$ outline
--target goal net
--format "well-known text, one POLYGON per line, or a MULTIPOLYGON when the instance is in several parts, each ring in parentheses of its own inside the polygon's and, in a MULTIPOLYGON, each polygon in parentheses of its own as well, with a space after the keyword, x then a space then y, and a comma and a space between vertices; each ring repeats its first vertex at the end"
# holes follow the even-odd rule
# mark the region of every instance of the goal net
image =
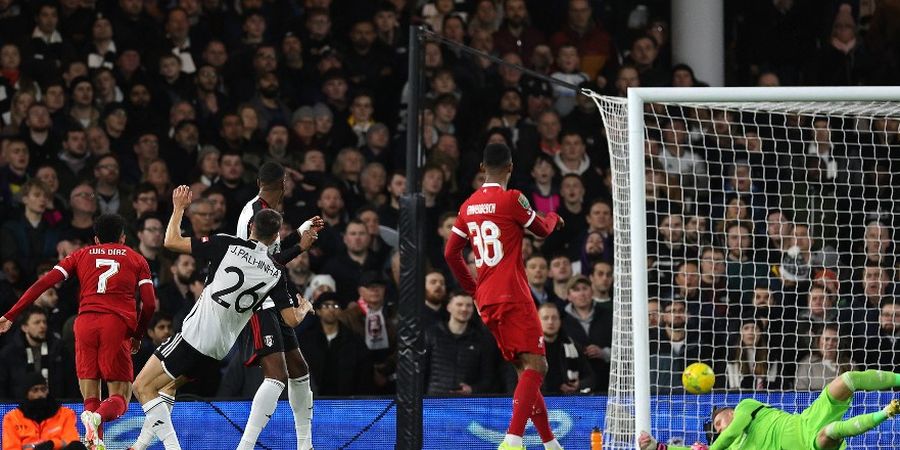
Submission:
MULTIPOLYGON (((612 163, 615 224, 615 310, 611 370, 604 448, 633 450, 637 433, 647 430, 663 443, 707 442, 704 425, 714 407, 734 405, 747 396, 798 414, 811 403, 830 380, 844 371, 874 368, 897 371, 900 364, 900 303, 894 306, 898 264, 894 240, 900 194, 900 104, 893 88, 762 89, 632 89, 629 99, 591 95, 601 110, 612 163), (706 362, 716 373, 713 393, 704 395, 687 394, 681 382, 684 368, 694 362, 706 362)), ((850 440, 850 448, 900 448, 900 428, 887 421, 879 430, 850 440)), ((890 393, 857 393, 850 414, 878 411, 891 399, 890 393)))

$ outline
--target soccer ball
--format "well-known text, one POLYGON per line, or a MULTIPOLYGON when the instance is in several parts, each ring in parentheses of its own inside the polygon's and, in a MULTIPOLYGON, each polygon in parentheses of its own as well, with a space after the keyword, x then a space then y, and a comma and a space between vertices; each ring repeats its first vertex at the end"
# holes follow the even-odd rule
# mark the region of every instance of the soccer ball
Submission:
POLYGON ((715 374, 710 366, 701 362, 697 362, 688 366, 684 371, 682 375, 682 382, 686 391, 692 394, 704 394, 711 391, 715 383, 715 374))

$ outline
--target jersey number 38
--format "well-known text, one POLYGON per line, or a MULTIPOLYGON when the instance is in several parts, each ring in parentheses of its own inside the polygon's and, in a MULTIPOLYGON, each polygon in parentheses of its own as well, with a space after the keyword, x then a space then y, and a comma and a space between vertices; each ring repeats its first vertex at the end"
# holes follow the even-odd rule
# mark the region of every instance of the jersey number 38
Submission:
POLYGON ((480 225, 475 222, 467 222, 467 226, 472 237, 472 244, 475 250, 475 263, 476 267, 482 267, 483 263, 490 267, 495 267, 502 259, 504 254, 502 243, 500 239, 501 230, 493 221, 485 220, 480 225))

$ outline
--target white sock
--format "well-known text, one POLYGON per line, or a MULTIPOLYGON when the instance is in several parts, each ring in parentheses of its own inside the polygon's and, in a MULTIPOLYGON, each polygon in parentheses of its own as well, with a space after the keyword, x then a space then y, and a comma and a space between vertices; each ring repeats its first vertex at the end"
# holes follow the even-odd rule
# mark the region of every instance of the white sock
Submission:
POLYGON ((277 407, 278 399, 286 386, 281 381, 269 378, 265 378, 258 389, 253 399, 250 412, 246 426, 237 450, 253 450, 259 435, 270 419, 277 407))
POLYGON ((510 446, 515 447, 521 447, 523 444, 523 440, 522 436, 519 436, 511 434, 506 434, 503 442, 510 446))
POLYGON ((543 443, 545 450, 563 450, 561 446, 556 438, 553 439, 553 440, 543 443))
MULTIPOLYGON (((138 437, 135 443, 131 447, 132 450, 147 450, 152 445, 155 435, 152 429, 149 428, 149 423, 145 420, 138 437)), ((174 406, 174 397, 159 391, 159 396, 164 402, 171 414, 171 412, 174 406)))
POLYGON ((181 450, 171 419, 170 410, 165 406, 165 401, 160 396, 142 405, 145 415, 145 424, 149 423, 150 428, 163 443, 165 450, 181 450))
POLYGON ((309 374, 298 378, 292 378, 288 380, 288 399, 293 413, 297 440, 297 446, 298 450, 308 450, 312 449, 312 439, 311 424, 313 412, 313 395, 310 388, 309 374))

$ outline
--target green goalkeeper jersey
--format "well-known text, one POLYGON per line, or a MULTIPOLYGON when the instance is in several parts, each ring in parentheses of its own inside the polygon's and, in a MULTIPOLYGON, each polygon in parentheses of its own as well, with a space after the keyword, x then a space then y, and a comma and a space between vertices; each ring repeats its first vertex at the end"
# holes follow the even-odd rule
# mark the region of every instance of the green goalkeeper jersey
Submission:
MULTIPOLYGON (((791 414, 769 406, 753 399, 745 399, 739 402, 734 411, 734 419, 709 448, 715 450, 813 450, 816 437, 821 427, 840 418, 849 406, 849 402, 832 402, 824 392, 811 406, 799 414, 791 414)), ((688 450, 688 447, 668 446, 673 450, 688 450)), ((846 441, 840 448, 846 449, 846 441)))

